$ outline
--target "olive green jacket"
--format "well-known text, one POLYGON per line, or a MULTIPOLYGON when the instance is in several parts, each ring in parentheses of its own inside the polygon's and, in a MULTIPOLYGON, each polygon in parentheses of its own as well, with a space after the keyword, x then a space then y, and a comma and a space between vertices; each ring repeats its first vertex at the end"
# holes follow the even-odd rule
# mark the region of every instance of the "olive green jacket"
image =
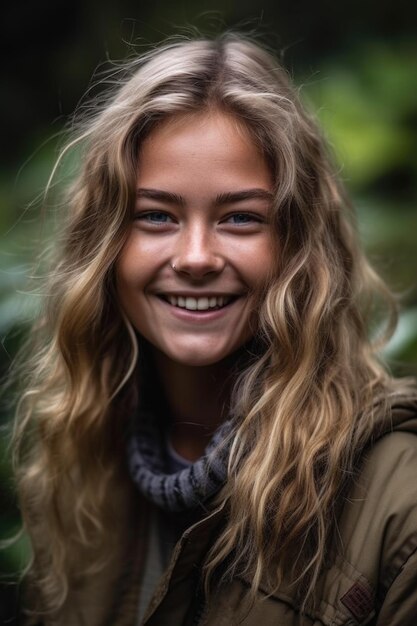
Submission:
MULTIPOLYGON (((301 617, 295 592, 289 581, 284 581, 278 591, 268 596, 269 588, 264 584, 259 591, 260 600, 251 607, 245 602, 250 581, 238 578, 220 588, 206 601, 200 585, 202 565, 208 549, 222 526, 225 513, 222 509, 216 510, 186 530, 177 544, 168 567, 163 575, 148 607, 142 624, 148 626, 277 626, 334 626, 361 625, 384 626, 417 626, 417 399, 397 402, 390 418, 381 430, 378 440, 364 452, 361 467, 346 497, 338 523, 338 548, 333 562, 322 573, 315 591, 315 607, 301 617)), ((70 589, 67 601, 59 616, 40 618, 44 626, 137 626, 138 603, 140 580, 146 546, 146 519, 138 513, 137 495, 132 492, 129 484, 117 491, 120 516, 120 541, 114 557, 103 572, 70 589)))

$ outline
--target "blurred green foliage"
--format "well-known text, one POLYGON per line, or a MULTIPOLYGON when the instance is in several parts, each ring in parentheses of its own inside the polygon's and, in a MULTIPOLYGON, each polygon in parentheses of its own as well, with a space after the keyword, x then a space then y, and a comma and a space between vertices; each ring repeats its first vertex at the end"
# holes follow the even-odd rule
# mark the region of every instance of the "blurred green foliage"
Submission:
MULTIPOLYGON (((369 37, 350 46, 346 42, 343 50, 336 55, 323 55, 313 73, 304 65, 292 70, 297 83, 302 85, 301 95, 308 107, 316 113, 337 159, 341 174, 358 210, 360 231, 371 259, 395 291, 402 294, 403 310, 397 331, 384 352, 394 372, 400 374, 417 373, 417 210, 417 150, 417 92, 414 86, 417 73, 416 47, 409 41, 397 41, 392 46, 379 37, 369 37)), ((57 155, 59 137, 50 137, 60 129, 61 120, 50 128, 43 123, 32 137, 32 146, 16 157, 21 169, 17 171, 5 165, 0 176, 0 335, 3 349, 0 354, 1 372, 6 372, 26 331, 28 321, 32 319, 39 304, 39 296, 28 283, 37 255, 43 251, 50 217, 41 215, 42 193, 57 155)), ((3 537, 10 536, 19 526, 19 515, 13 492, 6 436, 0 439, 0 506, 3 513, 0 523, 0 532, 3 537)), ((0 552, 0 570, 6 574, 19 571, 28 548, 23 539, 10 549, 0 552)), ((11 420, 11 408, 3 408, 0 425, 3 429, 11 420)), ((71 72, 82 66, 81 51, 76 57, 71 56, 71 72)), ((8 593, 1 591, 0 605, 8 593)))
MULTIPOLYGON (((350 192, 358 212, 360 230, 369 255, 395 292, 403 294, 403 304, 408 310, 417 307, 416 279, 417 275, 417 153, 415 149, 417 137, 417 92, 412 87, 417 71, 417 58, 412 47, 404 45, 391 50, 380 43, 374 42, 351 51, 340 62, 325 63, 315 77, 305 84, 304 92, 315 110, 339 164, 341 176, 350 192)), ((401 323, 407 326, 408 345, 401 344, 404 351, 400 351, 400 345, 396 340, 387 348, 386 353, 412 363, 417 359, 417 353, 410 353, 409 347, 416 337, 417 327, 408 326, 405 315, 401 323)))

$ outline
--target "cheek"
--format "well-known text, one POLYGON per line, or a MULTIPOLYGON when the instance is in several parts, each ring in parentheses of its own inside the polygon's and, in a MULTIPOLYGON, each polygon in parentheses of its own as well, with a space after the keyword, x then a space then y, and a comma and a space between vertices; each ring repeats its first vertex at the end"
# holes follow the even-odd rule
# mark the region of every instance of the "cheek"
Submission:
POLYGON ((268 237, 263 240, 262 244, 251 250, 246 256, 246 261, 245 263, 248 281, 255 290, 257 288, 262 289, 274 273, 277 266, 277 255, 271 239, 268 237))
POLYGON ((116 290, 119 300, 122 305, 126 305, 133 296, 138 292, 144 281, 144 270, 143 263, 137 250, 127 242, 120 254, 115 265, 116 290))
POLYGON ((134 283, 135 277, 134 265, 130 261, 129 256, 123 251, 116 263, 115 268, 116 284, 119 295, 122 292, 130 285, 134 283))
POLYGON ((144 280, 151 269, 152 259, 158 258, 151 251, 147 251, 146 247, 139 240, 139 239, 133 232, 123 247, 116 263, 116 275, 119 282, 125 284, 139 284, 144 280))
POLYGON ((133 230, 121 251, 116 264, 116 272, 121 281, 131 283, 144 284, 154 276, 167 262, 166 258, 169 254, 168 249, 169 247, 164 239, 156 237, 150 238, 143 237, 137 230, 133 230))

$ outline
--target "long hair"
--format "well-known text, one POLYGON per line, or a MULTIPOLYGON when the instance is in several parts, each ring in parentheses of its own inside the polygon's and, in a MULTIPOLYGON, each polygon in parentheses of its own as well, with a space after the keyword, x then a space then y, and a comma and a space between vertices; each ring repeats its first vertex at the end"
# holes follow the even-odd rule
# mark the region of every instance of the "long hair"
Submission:
MULTIPOLYGON (((313 117, 304 110, 286 72, 269 52, 242 36, 229 33, 215 39, 175 40, 132 60, 110 78, 116 85, 87 111, 63 153, 77 147, 80 157, 79 172, 67 191, 64 203, 66 222, 57 245, 56 262, 48 280, 46 305, 31 334, 31 356, 25 367, 26 389, 19 404, 15 436, 17 477, 25 524, 31 532, 30 510, 41 510, 48 544, 42 583, 48 609, 55 610, 63 605, 69 588, 74 551, 97 547, 91 570, 101 570, 106 533, 112 532, 108 506, 109 484, 119 471, 127 415, 137 401, 138 344, 134 332, 116 301, 113 267, 130 230, 139 144, 161 120, 180 114, 220 109, 243 123, 266 157, 276 184, 272 226, 277 243, 276 272, 259 305, 259 323, 256 333, 262 349, 240 374, 231 402, 236 425, 229 463, 229 479, 222 493, 230 505, 226 526, 210 550, 204 570, 209 581, 219 565, 227 563, 226 575, 251 575, 253 596, 266 576, 275 589, 288 571, 308 598, 324 564, 336 505, 360 451, 374 432, 376 405, 380 412, 402 385, 387 374, 369 337, 371 313, 376 309, 388 316, 388 332, 395 326, 395 303, 386 286, 370 266, 360 246, 353 211, 343 191, 313 117)), ((35 564, 40 557, 36 540, 32 539, 35 564)))

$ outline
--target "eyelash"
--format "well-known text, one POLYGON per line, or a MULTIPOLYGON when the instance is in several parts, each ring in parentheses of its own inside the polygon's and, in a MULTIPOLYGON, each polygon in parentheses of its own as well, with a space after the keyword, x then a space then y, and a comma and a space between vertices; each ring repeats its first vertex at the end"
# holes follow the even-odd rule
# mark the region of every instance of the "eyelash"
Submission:
MULTIPOLYGON (((245 224, 252 222, 254 222, 261 223, 265 221, 260 216, 249 213, 243 212, 239 212, 241 213, 234 213, 226 217, 229 219, 234 217, 238 217, 242 216, 246 218, 250 218, 250 221, 243 222, 245 224)), ((235 225, 241 224, 242 222, 234 222, 235 225)))
POLYGON ((158 223, 158 221, 161 223, 168 223, 167 221, 159 220, 147 220, 147 218, 158 215, 170 218, 169 214, 166 213, 162 211, 147 211, 149 212, 137 213, 134 215, 135 219, 138 220, 148 221, 152 223, 158 223))
MULTIPOLYGON (((159 211, 155 210, 155 211, 140 212, 135 214, 134 219, 141 221, 146 221, 155 225, 171 223, 175 220, 167 213, 163 211, 159 211), (148 219, 156 215, 167 217, 172 221, 164 220, 156 220, 148 219)), ((262 216, 242 211, 244 212, 236 212, 228 215, 223 218, 221 223, 227 223, 229 219, 244 216, 242 217, 248 218, 247 221, 241 222, 229 222, 236 226, 249 224, 253 222, 259 223, 263 223, 266 221, 261 217, 262 216)))

